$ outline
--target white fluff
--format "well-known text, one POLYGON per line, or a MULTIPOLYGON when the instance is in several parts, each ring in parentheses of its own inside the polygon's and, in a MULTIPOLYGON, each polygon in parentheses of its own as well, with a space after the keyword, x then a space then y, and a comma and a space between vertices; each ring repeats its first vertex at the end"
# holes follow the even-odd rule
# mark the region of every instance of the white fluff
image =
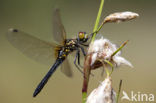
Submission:
POLYGON ((125 65, 132 67, 133 69, 133 65, 128 61, 124 58, 120 56, 114 56, 113 58, 114 62, 118 65, 116 66, 125 65))
MULTIPOLYGON (((92 53, 91 61, 91 65, 93 65, 97 59, 100 59, 105 60, 105 59, 109 60, 111 59, 111 55, 118 49, 116 45, 110 42, 109 40, 102 37, 99 39, 95 40, 93 44, 92 43, 88 51, 89 54, 92 53)), ((121 55, 121 51, 120 51, 115 55, 114 55, 111 62, 116 66, 125 65, 132 67, 133 67, 131 63, 124 58, 119 55, 121 55)))
POLYGON ((87 99, 87 102, 85 103, 115 103, 116 101, 115 100, 116 94, 112 87, 112 82, 111 77, 107 77, 98 87, 99 88, 94 89, 90 94, 87 99))

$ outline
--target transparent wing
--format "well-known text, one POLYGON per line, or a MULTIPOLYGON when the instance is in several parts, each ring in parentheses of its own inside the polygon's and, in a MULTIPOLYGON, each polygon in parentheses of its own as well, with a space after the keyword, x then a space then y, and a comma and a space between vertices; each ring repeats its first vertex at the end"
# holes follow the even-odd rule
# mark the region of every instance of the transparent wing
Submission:
POLYGON ((28 34, 19 30, 15 29, 9 29, 7 34, 7 38, 8 40, 15 48, 19 49, 22 53, 38 62, 49 65, 51 65, 53 62, 54 57, 55 59, 54 54, 54 50, 55 46, 54 45, 39 39, 28 34))
POLYGON ((61 19, 59 9, 55 9, 53 16, 53 36, 56 41, 60 44, 62 44, 63 43, 64 44, 65 39, 66 41, 66 33, 63 25, 61 19))
POLYGON ((68 58, 66 58, 61 66, 61 72, 63 72, 66 76, 71 77, 73 76, 73 73, 71 69, 70 64, 68 60, 68 58))

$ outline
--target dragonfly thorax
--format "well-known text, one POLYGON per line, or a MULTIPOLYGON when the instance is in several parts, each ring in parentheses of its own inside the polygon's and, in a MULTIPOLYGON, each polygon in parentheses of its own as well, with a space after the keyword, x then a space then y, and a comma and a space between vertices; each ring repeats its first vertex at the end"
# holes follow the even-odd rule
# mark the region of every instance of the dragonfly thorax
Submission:
POLYGON ((77 40, 73 39, 67 39, 65 43, 65 46, 69 47, 77 44, 77 40))
POLYGON ((62 46, 58 53, 58 58, 64 58, 65 59, 69 53, 74 52, 72 51, 76 50, 77 46, 78 48, 77 43, 78 43, 76 39, 67 39, 64 46, 62 46))

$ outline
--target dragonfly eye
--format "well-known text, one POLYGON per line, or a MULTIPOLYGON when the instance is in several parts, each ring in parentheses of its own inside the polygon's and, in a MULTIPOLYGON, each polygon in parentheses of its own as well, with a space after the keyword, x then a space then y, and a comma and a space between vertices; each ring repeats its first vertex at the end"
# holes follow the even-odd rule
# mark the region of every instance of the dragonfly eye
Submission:
POLYGON ((79 32, 78 36, 80 40, 84 39, 85 35, 84 32, 79 32))
POLYGON ((85 33, 87 32, 79 32, 78 37, 81 42, 86 42, 88 39, 88 34, 85 33))

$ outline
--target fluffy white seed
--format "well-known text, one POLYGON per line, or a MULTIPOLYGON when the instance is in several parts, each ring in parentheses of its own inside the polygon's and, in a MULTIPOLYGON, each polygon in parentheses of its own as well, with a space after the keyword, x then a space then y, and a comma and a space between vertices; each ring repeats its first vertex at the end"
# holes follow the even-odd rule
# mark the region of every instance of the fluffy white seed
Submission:
POLYGON ((111 77, 107 77, 98 87, 99 88, 94 89, 90 94, 87 99, 87 102, 85 103, 116 103, 115 97, 116 99, 116 94, 112 87, 112 82, 111 77))
POLYGON ((92 43, 88 50, 88 53, 91 54, 92 54, 91 61, 91 65, 90 63, 91 67, 96 61, 97 60, 103 60, 107 59, 108 60, 112 60, 109 62, 113 62, 111 63, 115 65, 113 66, 117 66, 117 67, 121 65, 126 65, 132 67, 133 67, 131 63, 124 58, 120 56, 121 54, 121 52, 120 51, 112 57, 110 56, 118 49, 116 45, 110 42, 109 40, 102 37, 99 39, 97 39, 93 42, 95 43, 92 43))

